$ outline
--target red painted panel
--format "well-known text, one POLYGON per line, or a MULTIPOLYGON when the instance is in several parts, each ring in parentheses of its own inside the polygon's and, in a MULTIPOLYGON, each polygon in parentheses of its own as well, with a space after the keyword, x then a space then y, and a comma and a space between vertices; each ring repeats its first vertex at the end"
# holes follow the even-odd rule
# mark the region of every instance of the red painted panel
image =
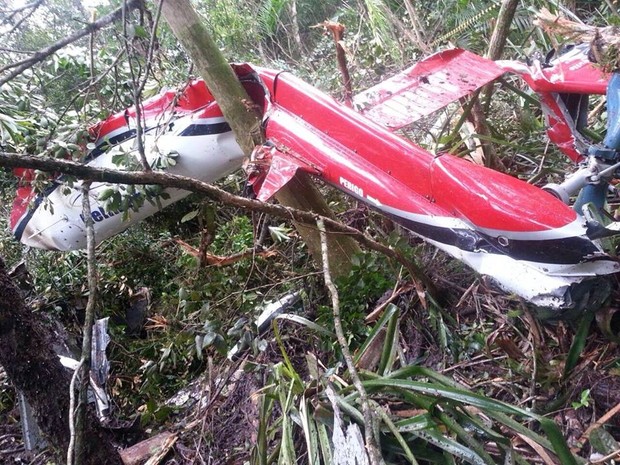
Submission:
POLYGON ((462 97, 469 95, 477 89, 502 75, 505 71, 494 62, 462 49, 452 49, 437 53, 417 63, 408 69, 356 96, 354 102, 367 117, 375 122, 393 130, 403 127, 446 106, 462 97))
POLYGON ((437 202, 449 208, 454 216, 465 218, 480 228, 522 232, 542 231, 562 227, 574 221, 577 217, 575 212, 555 197, 539 188, 507 175, 471 163, 462 159, 447 155, 437 157, 432 169, 433 195, 437 202))
MULTIPOLYGON (((339 104, 329 97, 288 74, 283 74, 267 83, 269 88, 275 88, 272 101, 273 105, 266 128, 268 138, 282 148, 283 153, 314 168, 324 180, 368 201, 416 214, 459 218, 476 227, 524 232, 544 231, 564 226, 574 221, 576 216, 572 210, 549 194, 520 180, 448 155, 436 158, 430 153, 399 137, 365 117, 339 104)), ((267 74, 268 79, 275 77, 267 74)))

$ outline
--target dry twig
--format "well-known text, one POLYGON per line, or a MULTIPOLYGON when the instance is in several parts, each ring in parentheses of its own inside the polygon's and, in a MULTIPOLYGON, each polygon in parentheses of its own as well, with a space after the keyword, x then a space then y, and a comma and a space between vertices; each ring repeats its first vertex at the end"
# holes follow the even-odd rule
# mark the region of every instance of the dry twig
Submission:
POLYGON ((321 236, 321 245, 325 283, 329 291, 331 297, 333 310, 335 331, 351 378, 355 387, 359 394, 363 414, 366 445, 371 465, 379 465, 384 463, 375 434, 375 419, 370 404, 367 393, 362 383, 352 358, 344 331, 342 325, 340 314, 339 295, 336 287, 333 282, 331 277, 325 225, 322 218, 318 218, 316 224, 321 236))

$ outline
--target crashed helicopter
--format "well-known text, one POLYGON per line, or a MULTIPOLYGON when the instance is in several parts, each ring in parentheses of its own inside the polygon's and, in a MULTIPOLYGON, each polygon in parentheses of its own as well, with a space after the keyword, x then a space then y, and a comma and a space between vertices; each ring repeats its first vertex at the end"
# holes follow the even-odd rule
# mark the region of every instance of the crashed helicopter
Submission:
MULTIPOLYGON (((604 205, 609 182, 620 163, 620 124, 617 115, 620 102, 620 83, 615 72, 608 76, 587 60, 587 47, 579 46, 548 63, 539 60, 529 65, 512 61, 491 61, 459 48, 437 53, 355 97, 352 110, 289 73, 246 65, 233 65, 236 74, 262 112, 267 144, 256 149, 250 161, 252 182, 258 199, 267 201, 301 169, 365 203, 498 284, 500 288, 561 316, 600 306, 610 292, 609 276, 620 271, 620 263, 603 249, 599 238, 617 233, 615 224, 605 227, 594 212, 604 205), (399 135, 398 130, 468 95, 508 72, 517 74, 539 95, 550 138, 580 168, 564 182, 541 188, 447 153, 433 154, 399 135), (607 94, 609 121, 607 135, 602 145, 593 145, 580 135, 588 94, 607 94), (577 194, 575 205, 568 205, 577 194)), ((245 158, 214 99, 202 81, 196 79, 179 96, 171 90, 143 103, 146 155, 153 165, 162 154, 175 153, 175 162, 167 171, 212 182, 241 167, 245 158)), ((86 246, 80 186, 66 187, 61 177, 47 190, 38 194, 26 181, 19 188, 11 216, 11 231, 26 245, 56 250, 72 250, 86 246)), ((128 109, 96 125, 91 131, 95 142, 85 161, 91 165, 113 167, 116 155, 134 152, 136 109, 128 109)), ((142 202, 125 222, 119 212, 108 210, 99 194, 112 186, 93 182, 90 194, 97 241, 104 240, 190 193, 170 188, 161 204, 142 202)), ((29 171, 20 171, 23 180, 28 181, 29 171)))

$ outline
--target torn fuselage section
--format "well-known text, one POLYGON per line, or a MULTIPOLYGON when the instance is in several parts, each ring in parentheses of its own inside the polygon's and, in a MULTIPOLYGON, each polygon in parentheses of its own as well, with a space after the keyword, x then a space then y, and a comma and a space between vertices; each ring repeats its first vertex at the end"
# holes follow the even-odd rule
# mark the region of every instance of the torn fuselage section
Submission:
POLYGON ((590 308, 597 308, 609 293, 608 275, 620 271, 620 265, 604 252, 597 242, 588 237, 586 221, 553 195, 518 179, 447 154, 435 155, 398 136, 393 129, 345 108, 286 73, 277 77, 277 92, 273 92, 272 107, 265 128, 270 141, 269 156, 272 162, 263 164, 267 191, 259 189, 258 197, 268 199, 291 174, 281 167, 300 169, 314 175, 390 217, 429 243, 443 250, 494 281, 504 291, 515 294, 536 306, 549 310, 547 316, 566 318, 590 308))
POLYGON ((447 244, 429 240, 433 244, 468 265, 479 273, 490 278, 494 283, 504 291, 521 297, 540 309, 539 314, 549 318, 570 318, 580 315, 583 311, 598 309, 609 295, 611 288, 607 275, 620 271, 618 263, 601 257, 573 265, 555 266, 553 271, 549 269, 549 263, 521 260, 494 251, 482 250, 469 251, 447 244))
POLYGON ((426 241, 464 263, 491 281, 505 292, 519 296, 539 309, 538 313, 541 317, 571 319, 585 311, 599 308, 612 291, 608 275, 620 271, 620 264, 604 253, 600 247, 586 236, 582 221, 578 220, 555 237, 544 233, 515 234, 508 231, 481 231, 458 219, 446 217, 428 217, 396 210, 382 205, 379 209, 395 221, 426 241))

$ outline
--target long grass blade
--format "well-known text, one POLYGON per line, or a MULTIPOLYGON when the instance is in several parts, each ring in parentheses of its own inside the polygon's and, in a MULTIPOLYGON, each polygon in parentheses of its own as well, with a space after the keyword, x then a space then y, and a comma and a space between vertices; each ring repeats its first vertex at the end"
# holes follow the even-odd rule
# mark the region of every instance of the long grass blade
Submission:
POLYGON ((398 324, 400 313, 395 305, 389 303, 388 307, 391 311, 393 306, 395 310, 390 312, 391 316, 388 320, 384 346, 382 351, 381 358, 379 363, 378 372, 381 375, 385 375, 389 370, 390 372, 394 361, 398 340, 398 324))
POLYGON ((534 419, 539 422, 553 446, 551 450, 557 454, 563 465, 577 465, 576 459, 569 449, 557 425, 551 420, 515 406, 491 399, 482 395, 455 388, 442 386, 437 384, 398 379, 384 379, 379 379, 363 381, 364 386, 370 391, 377 388, 385 389, 390 388, 403 389, 434 396, 441 399, 459 402, 477 407, 486 412, 494 412, 534 419))
POLYGON ((381 317, 374 326, 366 339, 364 343, 358 351, 354 358, 354 362, 357 364, 362 357, 371 345, 374 340, 380 335, 381 331, 388 323, 395 313, 399 310, 396 306, 391 304, 387 306, 381 317))
POLYGON ((309 464, 319 464, 319 441, 317 429, 315 423, 310 414, 308 408, 306 396, 302 396, 299 407, 300 418, 306 444, 309 464))
POLYGON ((333 332, 322 326, 308 319, 298 315, 284 313, 286 314, 281 314, 275 317, 275 319, 290 321, 296 323, 300 324, 321 334, 328 337, 332 338, 336 338, 336 336, 333 332))
POLYGON ((375 404, 375 410, 379 415, 385 424, 392 433, 402 448, 405 455, 409 461, 412 465, 419 465, 409 446, 396 425, 392 421, 381 406, 375 404))
POLYGON ((442 449, 449 454, 460 458, 474 465, 487 465, 485 461, 472 450, 461 444, 434 430, 427 430, 415 432, 413 434, 429 442, 442 449))
POLYGON ((281 445, 278 463, 282 465, 287 465, 297 463, 297 459, 296 454, 293 437, 293 430, 294 424, 291 415, 291 410, 294 393, 294 383, 290 383, 288 391, 286 395, 283 389, 280 390, 280 405, 282 409, 282 414, 281 418, 282 422, 281 429, 281 445))
POLYGON ((563 379, 566 379, 570 374, 577 364, 585 347, 590 327, 594 317, 594 312, 588 312, 582 317, 569 351, 567 357, 563 374, 563 379))
POLYGON ((332 456, 330 443, 326 425, 317 422, 316 426, 318 431, 318 435, 320 447, 321 455, 323 459, 323 464, 328 465, 332 463, 332 456))

